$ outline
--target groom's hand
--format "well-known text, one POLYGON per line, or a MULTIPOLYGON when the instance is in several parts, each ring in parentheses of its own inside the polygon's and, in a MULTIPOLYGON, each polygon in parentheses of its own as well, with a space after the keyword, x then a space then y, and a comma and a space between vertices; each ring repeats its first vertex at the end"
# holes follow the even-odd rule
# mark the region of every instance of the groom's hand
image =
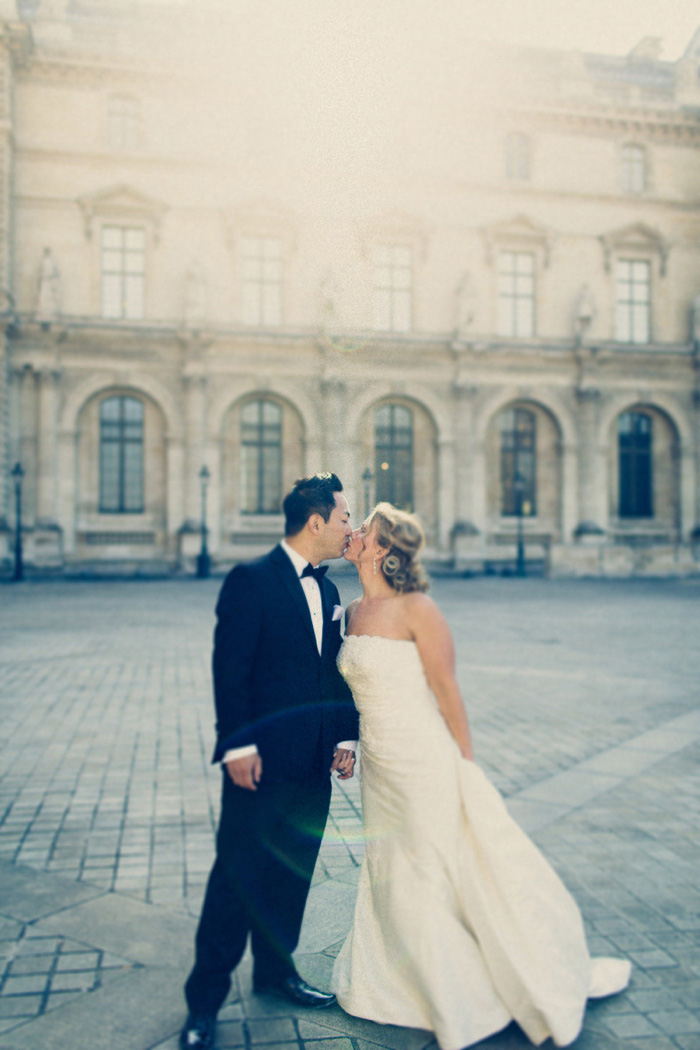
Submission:
POLYGON ((330 769, 331 773, 337 771, 339 779, 350 779, 354 774, 355 752, 351 750, 339 748, 335 750, 333 761, 330 769))
POLYGON ((226 762, 226 770, 236 786, 252 791, 258 790, 256 786, 262 775, 262 761, 260 755, 255 753, 226 762))

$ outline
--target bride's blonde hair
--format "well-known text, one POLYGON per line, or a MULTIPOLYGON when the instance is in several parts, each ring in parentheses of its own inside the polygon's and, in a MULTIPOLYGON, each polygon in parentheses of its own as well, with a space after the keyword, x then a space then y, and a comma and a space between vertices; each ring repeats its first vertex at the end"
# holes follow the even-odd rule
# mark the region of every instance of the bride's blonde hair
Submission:
POLYGON ((381 563, 381 569, 386 579, 393 588, 402 593, 428 590, 429 582, 418 556, 424 544, 424 533, 416 516, 401 510, 386 502, 380 502, 371 513, 368 525, 369 529, 377 522, 377 537, 380 545, 388 550, 381 563))

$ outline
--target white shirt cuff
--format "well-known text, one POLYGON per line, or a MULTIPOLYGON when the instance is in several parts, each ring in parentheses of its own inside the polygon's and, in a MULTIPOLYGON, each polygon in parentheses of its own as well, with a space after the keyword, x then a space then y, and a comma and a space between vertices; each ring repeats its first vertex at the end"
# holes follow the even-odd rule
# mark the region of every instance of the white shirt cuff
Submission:
POLYGON ((357 751, 358 742, 356 741, 343 741, 337 744, 336 747, 338 749, 357 751))
POLYGON ((259 753, 256 744, 254 744, 244 746, 227 750, 221 760, 222 764, 225 764, 230 761, 259 753))

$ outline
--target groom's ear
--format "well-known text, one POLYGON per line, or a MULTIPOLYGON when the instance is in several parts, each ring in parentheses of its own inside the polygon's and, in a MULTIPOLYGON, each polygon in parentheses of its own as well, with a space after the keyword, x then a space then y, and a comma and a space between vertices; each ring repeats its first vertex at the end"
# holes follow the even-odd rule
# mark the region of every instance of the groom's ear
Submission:
POLYGON ((318 513, 312 513, 309 517, 306 524, 310 531, 314 535, 318 535, 320 531, 323 520, 322 516, 318 513))

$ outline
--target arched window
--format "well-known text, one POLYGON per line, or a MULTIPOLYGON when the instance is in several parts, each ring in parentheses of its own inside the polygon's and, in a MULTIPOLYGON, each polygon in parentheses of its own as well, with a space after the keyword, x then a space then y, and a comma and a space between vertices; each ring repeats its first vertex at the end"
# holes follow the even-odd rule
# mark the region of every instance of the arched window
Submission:
POLYGON ((500 418, 501 511, 502 516, 516 516, 521 514, 525 517, 535 516, 537 512, 536 467, 536 414, 528 409, 516 407, 502 411, 500 418))
POLYGON ((282 411, 280 406, 273 401, 261 399, 249 402, 243 406, 241 417, 241 509, 243 513, 256 514, 276 514, 281 512, 282 484, 282 411))
POLYGON ((377 501, 387 501, 402 509, 412 510, 414 501, 413 474, 413 413, 408 407, 398 404, 387 404, 375 409, 375 461, 376 495, 377 501))
POLYGON ((100 403, 99 511, 106 513, 139 513, 143 511, 143 403, 134 397, 120 395, 107 398, 100 403))
POLYGON ((653 517, 652 418, 649 414, 637 411, 622 413, 618 420, 618 451, 619 497, 618 513, 620 518, 648 518, 653 517))

